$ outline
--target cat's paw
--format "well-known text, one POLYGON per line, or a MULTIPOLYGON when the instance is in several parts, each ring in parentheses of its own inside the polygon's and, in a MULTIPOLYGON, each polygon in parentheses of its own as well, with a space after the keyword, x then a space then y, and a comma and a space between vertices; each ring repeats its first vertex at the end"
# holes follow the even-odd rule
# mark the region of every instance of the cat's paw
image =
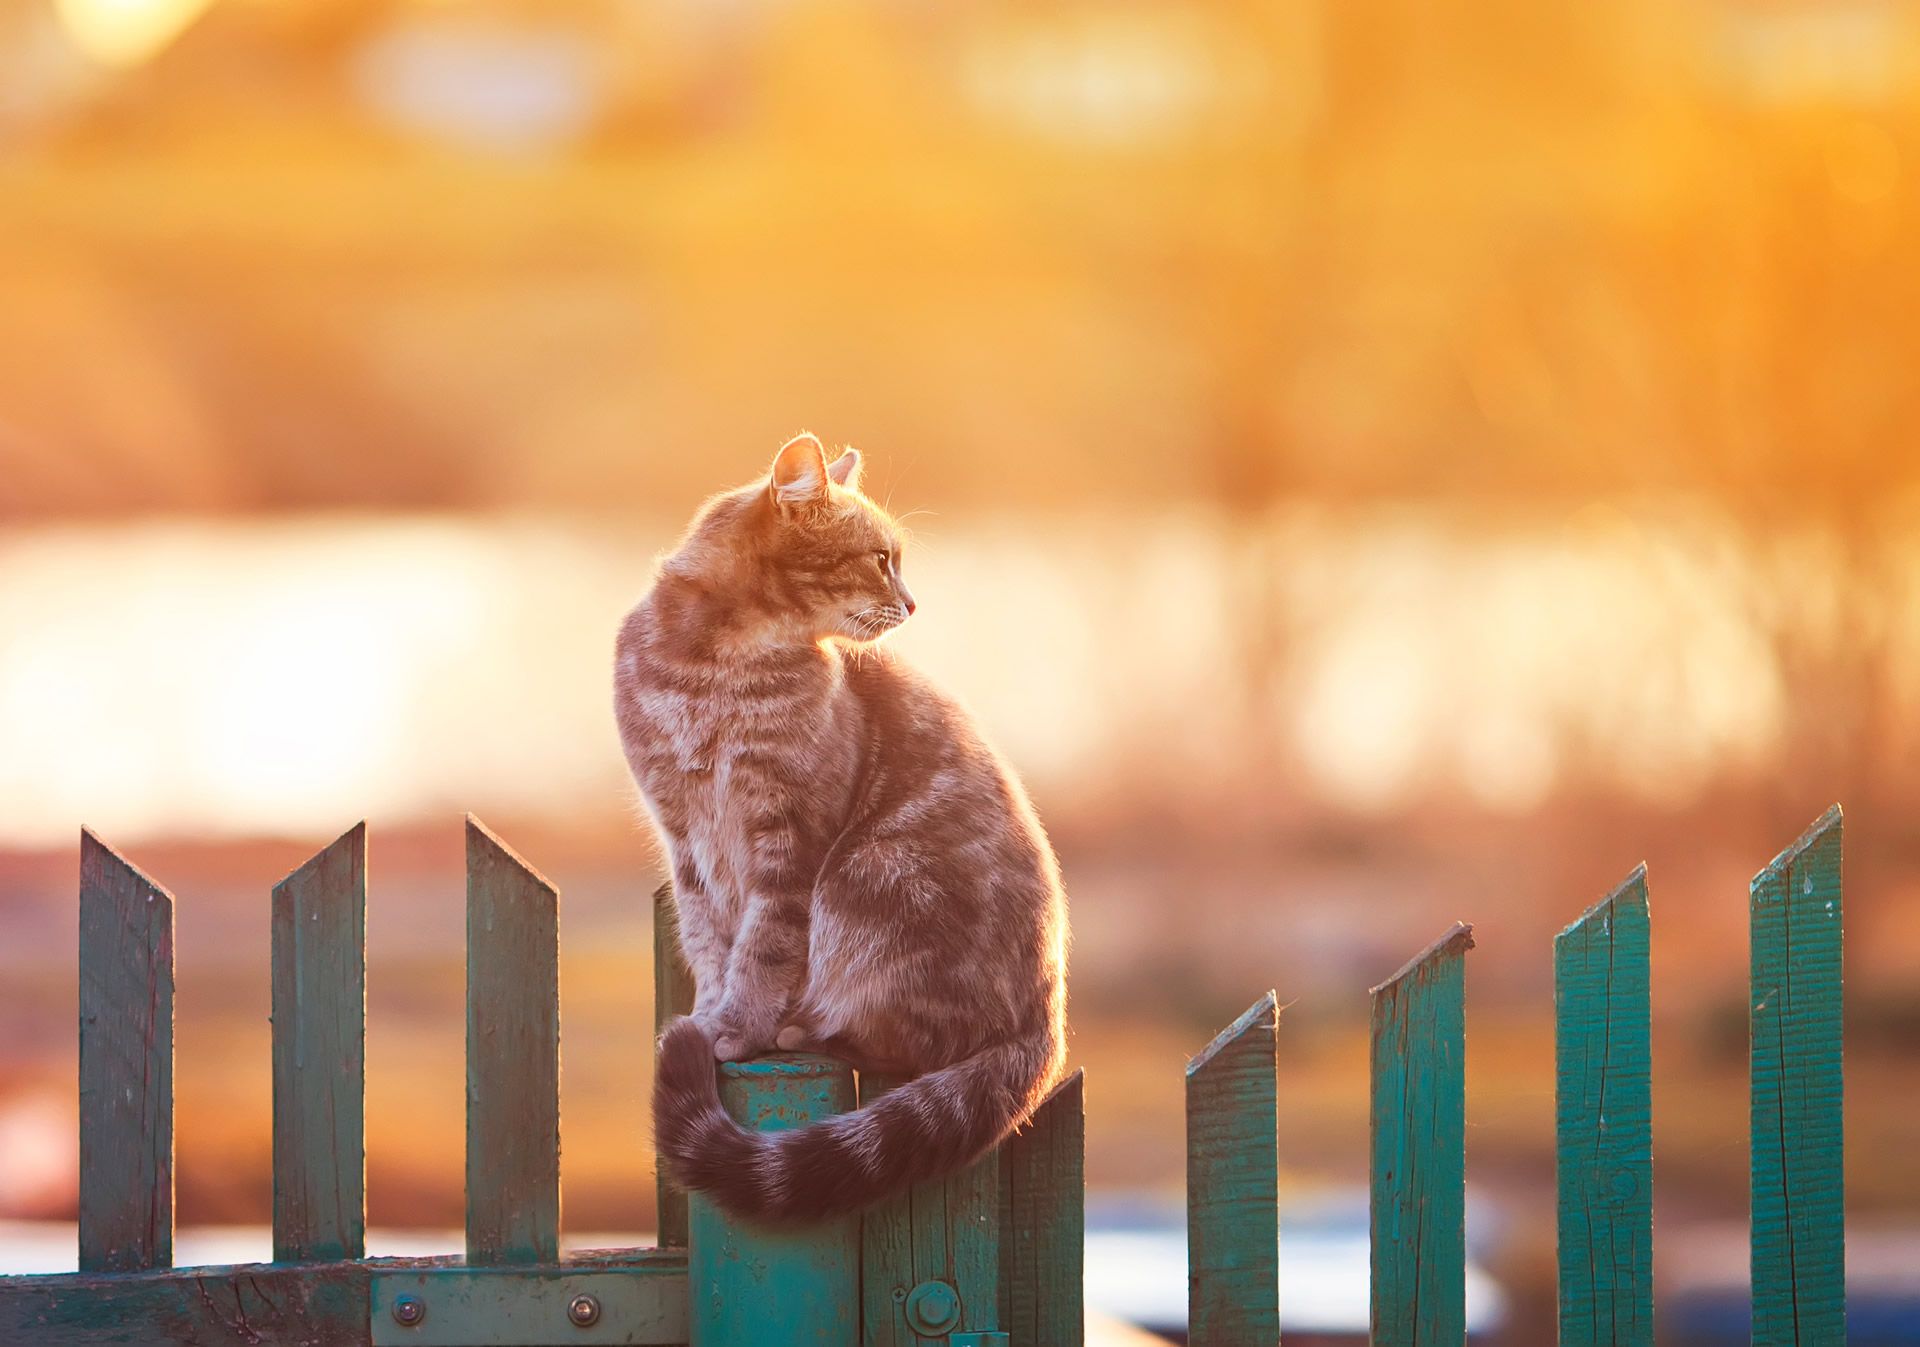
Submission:
POLYGON ((702 1023, 713 1046, 715 1061, 734 1062, 747 1060, 772 1050, 774 1046, 774 1025, 761 1026, 750 1023, 740 1016, 729 1013, 724 1007, 716 1011, 694 1016, 702 1023))
POLYGON ((776 1036, 775 1045, 781 1051, 798 1052, 807 1050, 812 1038, 805 1028, 797 1024, 789 1024, 782 1027, 776 1036))
POLYGON ((772 1044, 747 1033, 739 1031, 721 1033, 713 1038, 715 1060, 722 1062, 735 1062, 744 1061, 762 1055, 771 1048, 772 1044))

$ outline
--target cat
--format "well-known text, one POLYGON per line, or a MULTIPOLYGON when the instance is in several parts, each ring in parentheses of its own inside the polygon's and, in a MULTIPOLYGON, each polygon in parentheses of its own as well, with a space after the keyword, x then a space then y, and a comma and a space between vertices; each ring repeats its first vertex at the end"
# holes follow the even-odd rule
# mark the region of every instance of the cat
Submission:
POLYGON ((697 984, 694 1009, 662 1034, 654 1090, 655 1149, 677 1181, 741 1217, 791 1224, 854 1210, 969 1164, 1027 1119, 1060 1074, 1065 1051, 1066 909, 1056 857, 1025 791, 964 710, 878 642, 917 608, 902 576, 902 531, 860 488, 857 450, 830 458, 819 439, 803 433, 780 448, 767 477, 708 500, 623 625, 616 645, 615 710, 626 759, 669 856, 681 943, 697 984), (854 1111, 786 1132, 747 1132, 722 1111, 714 1065, 776 1050, 827 1052, 865 1071, 912 1079, 854 1111))

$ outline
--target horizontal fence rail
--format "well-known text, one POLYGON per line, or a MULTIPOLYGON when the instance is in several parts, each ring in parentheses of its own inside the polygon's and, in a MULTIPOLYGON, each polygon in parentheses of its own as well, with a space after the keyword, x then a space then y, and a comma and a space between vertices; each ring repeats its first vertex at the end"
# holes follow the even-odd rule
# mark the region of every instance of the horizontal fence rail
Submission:
MULTIPOLYGON (((173 1269, 173 896, 90 833, 82 834, 79 894, 80 1123, 79 1274, 0 1278, 0 1343, 60 1347, 124 1344, 536 1347, 602 1343, 734 1347, 773 1341, 868 1347, 1075 1347, 1083 1337, 1085 1078, 1068 1076, 1022 1129, 965 1171, 817 1229, 771 1231, 736 1222, 660 1177, 658 1247, 562 1254, 559 1158, 559 894, 554 887, 477 820, 467 821, 467 1233, 465 1258, 365 1258, 366 828, 356 825, 272 889, 273 1263, 173 1269)), ((1749 897, 1752 1343, 1802 1346, 1846 1340, 1842 1094, 1842 817, 1836 807, 1754 878, 1749 897)), ((1654 1341, 1649 882, 1642 866, 1552 942, 1559 1343, 1643 1347, 1654 1341)), ((1372 1341, 1380 1347, 1454 1347, 1468 1339, 1466 1208, 1466 963, 1473 930, 1458 924, 1370 993, 1370 1285, 1372 1341)), ((1277 1343, 1281 1334, 1281 1007, 1269 991, 1186 1066, 1189 1340, 1198 1347, 1277 1343)), ((720 1068, 723 1101, 744 1126, 778 1129, 854 1107, 894 1086, 827 1058, 781 1055, 720 1068)), ((655 1029, 692 1007, 693 983, 675 939, 671 890, 653 894, 655 1029)))

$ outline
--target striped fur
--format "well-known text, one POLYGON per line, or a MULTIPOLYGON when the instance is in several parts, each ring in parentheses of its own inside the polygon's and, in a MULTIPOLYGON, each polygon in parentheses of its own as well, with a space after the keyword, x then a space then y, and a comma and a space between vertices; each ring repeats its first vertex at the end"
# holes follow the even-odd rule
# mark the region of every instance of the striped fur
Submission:
POLYGON ((680 1184, 705 1193, 735 1215, 775 1224, 802 1222, 869 1205, 923 1181, 941 1178, 979 1157, 1033 1112, 1033 1081, 1051 1078, 1053 1047, 1044 1033, 1029 1040, 994 1045, 957 1063, 916 1077, 859 1109, 800 1129, 755 1133, 738 1126, 721 1107, 710 1042, 696 1020, 683 1017, 663 1034, 654 1094, 657 1148, 680 1184))
POLYGON ((627 760, 671 860, 682 942, 697 983, 694 1013, 663 1036, 655 1092, 656 1148, 677 1178, 743 1216, 794 1221, 858 1207, 966 1164, 1027 1118, 1059 1073, 1064 1055, 1066 917, 1053 851, 1020 785, 958 705, 875 642, 915 610, 900 573, 902 539, 892 520, 858 490, 859 456, 850 450, 830 462, 818 441, 805 435, 784 446, 767 478, 709 501, 623 626, 616 651, 615 707, 627 760), (865 1070, 914 1079, 857 1112, 800 1130, 764 1136, 743 1132, 719 1108, 713 1061, 748 1058, 776 1048, 830 1052, 865 1070))

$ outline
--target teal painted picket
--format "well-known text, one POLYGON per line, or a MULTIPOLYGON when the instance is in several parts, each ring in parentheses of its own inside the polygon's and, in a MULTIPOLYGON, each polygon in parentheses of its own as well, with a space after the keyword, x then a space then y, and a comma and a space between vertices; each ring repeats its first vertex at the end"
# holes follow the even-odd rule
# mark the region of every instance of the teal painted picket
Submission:
POLYGON ((1653 1339, 1649 948, 1649 918, 1644 865, 1603 901, 1557 936, 1554 947, 1557 1096, 1556 1140, 1559 1232, 1560 1340, 1562 1347, 1651 1347, 1653 1339))
POLYGON ((1189 1336, 1194 1347, 1224 1347, 1279 1338, 1278 1278, 1277 1001, 1271 991, 1217 1037, 1187 1068, 1187 1191, 1189 1270, 1189 1336))
POLYGON ((83 1272, 133 1272, 170 1264, 173 1232, 173 1085, 174 912, 172 896, 89 833, 82 834, 79 903, 79 1092, 80 1100, 79 1265, 83 1272))
POLYGON ((1754 1347, 1790 1347, 1845 1341, 1842 1098, 1842 989, 1841 816, 1837 806, 1754 878, 1750 902, 1751 1255, 1754 1347))
MULTIPOLYGON (((272 891, 274 1262, 233 1268, 172 1268, 173 898, 89 832, 81 837, 79 1274, 0 1278, 0 1342, 65 1347, 110 1343, 447 1347, 806 1343, 869 1347, 1072 1347, 1083 1339, 1084 1078, 1074 1072, 1019 1134, 959 1174, 822 1229, 770 1232, 739 1223, 661 1182, 658 1248, 559 1252, 559 893, 478 821, 468 820, 467 1246, 465 1259, 365 1259, 364 1146, 366 832, 357 825, 272 891)), ((1759 1345, 1844 1341, 1841 817, 1837 807, 1756 876, 1750 893, 1753 1342, 1759 1345)), ((1643 1347, 1653 1341, 1649 910, 1644 866, 1553 942, 1560 1336, 1563 1347, 1643 1347)), ((1447 1347, 1465 1342, 1466 957, 1472 929, 1458 924, 1371 993, 1371 1320, 1377 1347, 1447 1347)), ((1280 1339, 1280 1013, 1269 991, 1187 1066, 1190 1340, 1198 1347, 1247 1347, 1280 1339)), ((771 1129, 842 1110, 889 1087, 826 1058, 782 1055, 722 1069, 723 1098, 743 1123, 771 1129)), ((691 1007, 692 981, 675 943, 670 892, 654 894, 656 1026, 691 1007)))
POLYGON ((467 818, 466 1252, 470 1264, 552 1264, 559 1255, 560 1201, 558 891, 478 821, 467 818))
POLYGON ((1464 955, 1473 945, 1470 926, 1460 923, 1372 992, 1371 1036, 1370 1273, 1372 1342, 1379 1347, 1428 1347, 1465 1341, 1465 1116, 1464 955))
POLYGON ((360 1258, 365 1254, 364 1150, 366 829, 358 824, 276 886, 272 895, 271 951, 274 1202, 273 1209, 274 1259, 281 1262, 360 1258))

